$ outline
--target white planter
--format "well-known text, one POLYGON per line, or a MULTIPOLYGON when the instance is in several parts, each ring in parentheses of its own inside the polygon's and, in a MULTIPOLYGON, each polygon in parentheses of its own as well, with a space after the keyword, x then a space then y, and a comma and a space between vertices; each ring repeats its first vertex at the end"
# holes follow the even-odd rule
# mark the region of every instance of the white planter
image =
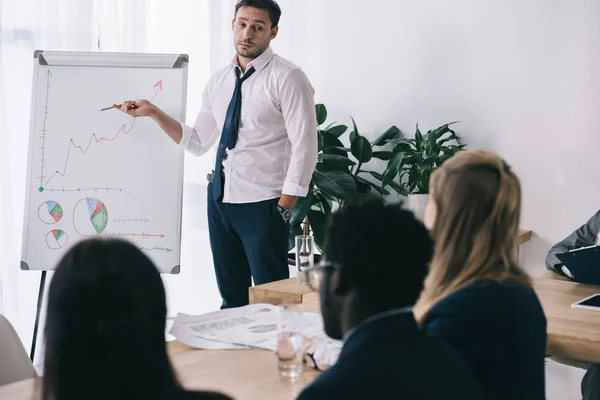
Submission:
POLYGON ((422 222, 424 221, 425 210, 427 206, 429 197, 428 194, 409 194, 408 198, 410 209, 418 220, 422 222))

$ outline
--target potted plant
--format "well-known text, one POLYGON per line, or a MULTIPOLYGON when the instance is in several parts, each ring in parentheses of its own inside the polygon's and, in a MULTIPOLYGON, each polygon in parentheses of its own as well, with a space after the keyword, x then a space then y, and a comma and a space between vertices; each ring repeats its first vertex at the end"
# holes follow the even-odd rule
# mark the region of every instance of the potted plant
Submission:
POLYGON ((449 127, 457 122, 451 122, 429 131, 424 135, 420 132, 418 122, 414 138, 392 141, 395 145, 392 151, 392 155, 383 174, 382 183, 383 187, 396 180, 400 188, 399 193, 407 197, 411 209, 419 219, 423 219, 428 197, 430 177, 434 170, 438 168, 445 161, 464 148, 467 144, 461 144, 459 136, 449 127))
MULTIPOLYGON (((324 104, 316 104, 318 147, 318 159, 307 196, 299 198, 292 212, 289 236, 289 251, 295 247, 295 235, 312 234, 319 252, 322 247, 327 219, 332 210, 349 202, 361 201, 372 196, 389 195, 388 185, 399 191, 401 186, 391 180, 383 184, 383 175, 366 167, 372 159, 390 160, 395 153, 380 149, 397 136, 400 131, 396 126, 392 126, 371 143, 360 134, 353 118, 351 118, 352 128, 347 136, 348 126, 334 123, 324 125, 327 119, 327 110, 324 104), (343 143, 347 139, 348 147, 343 143)), ((294 253, 289 253, 288 258, 290 263, 295 264, 294 253)))

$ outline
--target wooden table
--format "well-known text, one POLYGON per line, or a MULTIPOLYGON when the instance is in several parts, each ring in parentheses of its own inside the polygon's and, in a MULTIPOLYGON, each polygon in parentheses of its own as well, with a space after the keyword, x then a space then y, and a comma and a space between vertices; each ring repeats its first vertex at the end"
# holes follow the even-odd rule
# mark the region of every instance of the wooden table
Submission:
MULTIPOLYGON (((319 372, 313 369, 306 368, 302 377, 293 379, 279 376, 277 370, 277 361, 273 352, 265 350, 199 350, 191 348, 176 341, 168 343, 169 353, 173 364, 182 384, 185 388, 199 390, 215 390, 229 395, 237 400, 252 400, 256 399, 267 400, 294 400, 300 392, 318 376, 319 372)), ((40 379, 29 379, 24 381, 0 387, 0 400, 34 400, 35 384, 40 379)))
MULTIPOLYGON (((296 278, 291 278, 255 286, 249 288, 249 300, 250 304, 266 303, 275 305, 288 303, 293 304, 318 302, 316 294, 311 291, 310 287, 306 284, 298 284, 296 278)), ((532 231, 523 229, 520 229, 515 242, 518 250, 519 246, 530 240, 532 235, 532 231)))
POLYGON ((534 287, 544 310, 548 325, 548 336, 547 353, 552 356, 568 360, 574 360, 590 362, 600 362, 600 311, 596 311, 571 308, 571 304, 595 293, 600 293, 600 286, 578 284, 549 271, 534 280, 534 287))

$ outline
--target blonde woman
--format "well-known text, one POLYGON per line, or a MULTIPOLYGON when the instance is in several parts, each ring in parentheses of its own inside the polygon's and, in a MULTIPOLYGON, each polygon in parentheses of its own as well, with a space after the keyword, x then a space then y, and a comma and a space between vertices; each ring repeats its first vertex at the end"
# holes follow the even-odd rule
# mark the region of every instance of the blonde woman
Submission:
POLYGON ((430 184, 430 199, 425 215, 425 224, 431 230, 436 246, 424 288, 415 308, 415 315, 428 335, 441 337, 461 354, 470 366, 482 386, 486 399, 536 400, 545 398, 544 362, 546 343, 546 319, 528 275, 517 263, 514 240, 519 227, 521 203, 521 189, 519 179, 503 159, 488 151, 474 150, 459 153, 447 161, 433 174, 430 184))

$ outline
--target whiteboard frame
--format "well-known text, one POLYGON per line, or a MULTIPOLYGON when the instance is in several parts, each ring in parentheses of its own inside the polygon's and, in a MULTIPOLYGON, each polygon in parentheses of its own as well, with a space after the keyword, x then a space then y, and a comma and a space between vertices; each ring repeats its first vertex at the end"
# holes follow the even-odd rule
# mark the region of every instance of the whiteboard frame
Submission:
MULTIPOLYGON (((184 54, 132 53, 99 52, 49 51, 35 50, 33 56, 34 60, 31 101, 28 157, 23 234, 23 239, 21 247, 21 256, 20 269, 26 271, 53 271, 55 266, 31 269, 25 260, 27 258, 29 217, 28 211, 31 207, 30 191, 31 185, 31 172, 35 139, 36 92, 38 85, 38 74, 40 66, 73 66, 143 68, 183 68, 181 110, 180 121, 186 121, 188 74, 189 55, 184 54)), ((177 204, 179 217, 178 226, 175 233, 176 237, 176 242, 179 246, 179 260, 181 260, 182 246, 181 238, 185 155, 184 150, 180 150, 178 166, 181 173, 178 190, 181 201, 177 204)), ((169 274, 179 274, 181 269, 179 263, 170 270, 169 274)))

